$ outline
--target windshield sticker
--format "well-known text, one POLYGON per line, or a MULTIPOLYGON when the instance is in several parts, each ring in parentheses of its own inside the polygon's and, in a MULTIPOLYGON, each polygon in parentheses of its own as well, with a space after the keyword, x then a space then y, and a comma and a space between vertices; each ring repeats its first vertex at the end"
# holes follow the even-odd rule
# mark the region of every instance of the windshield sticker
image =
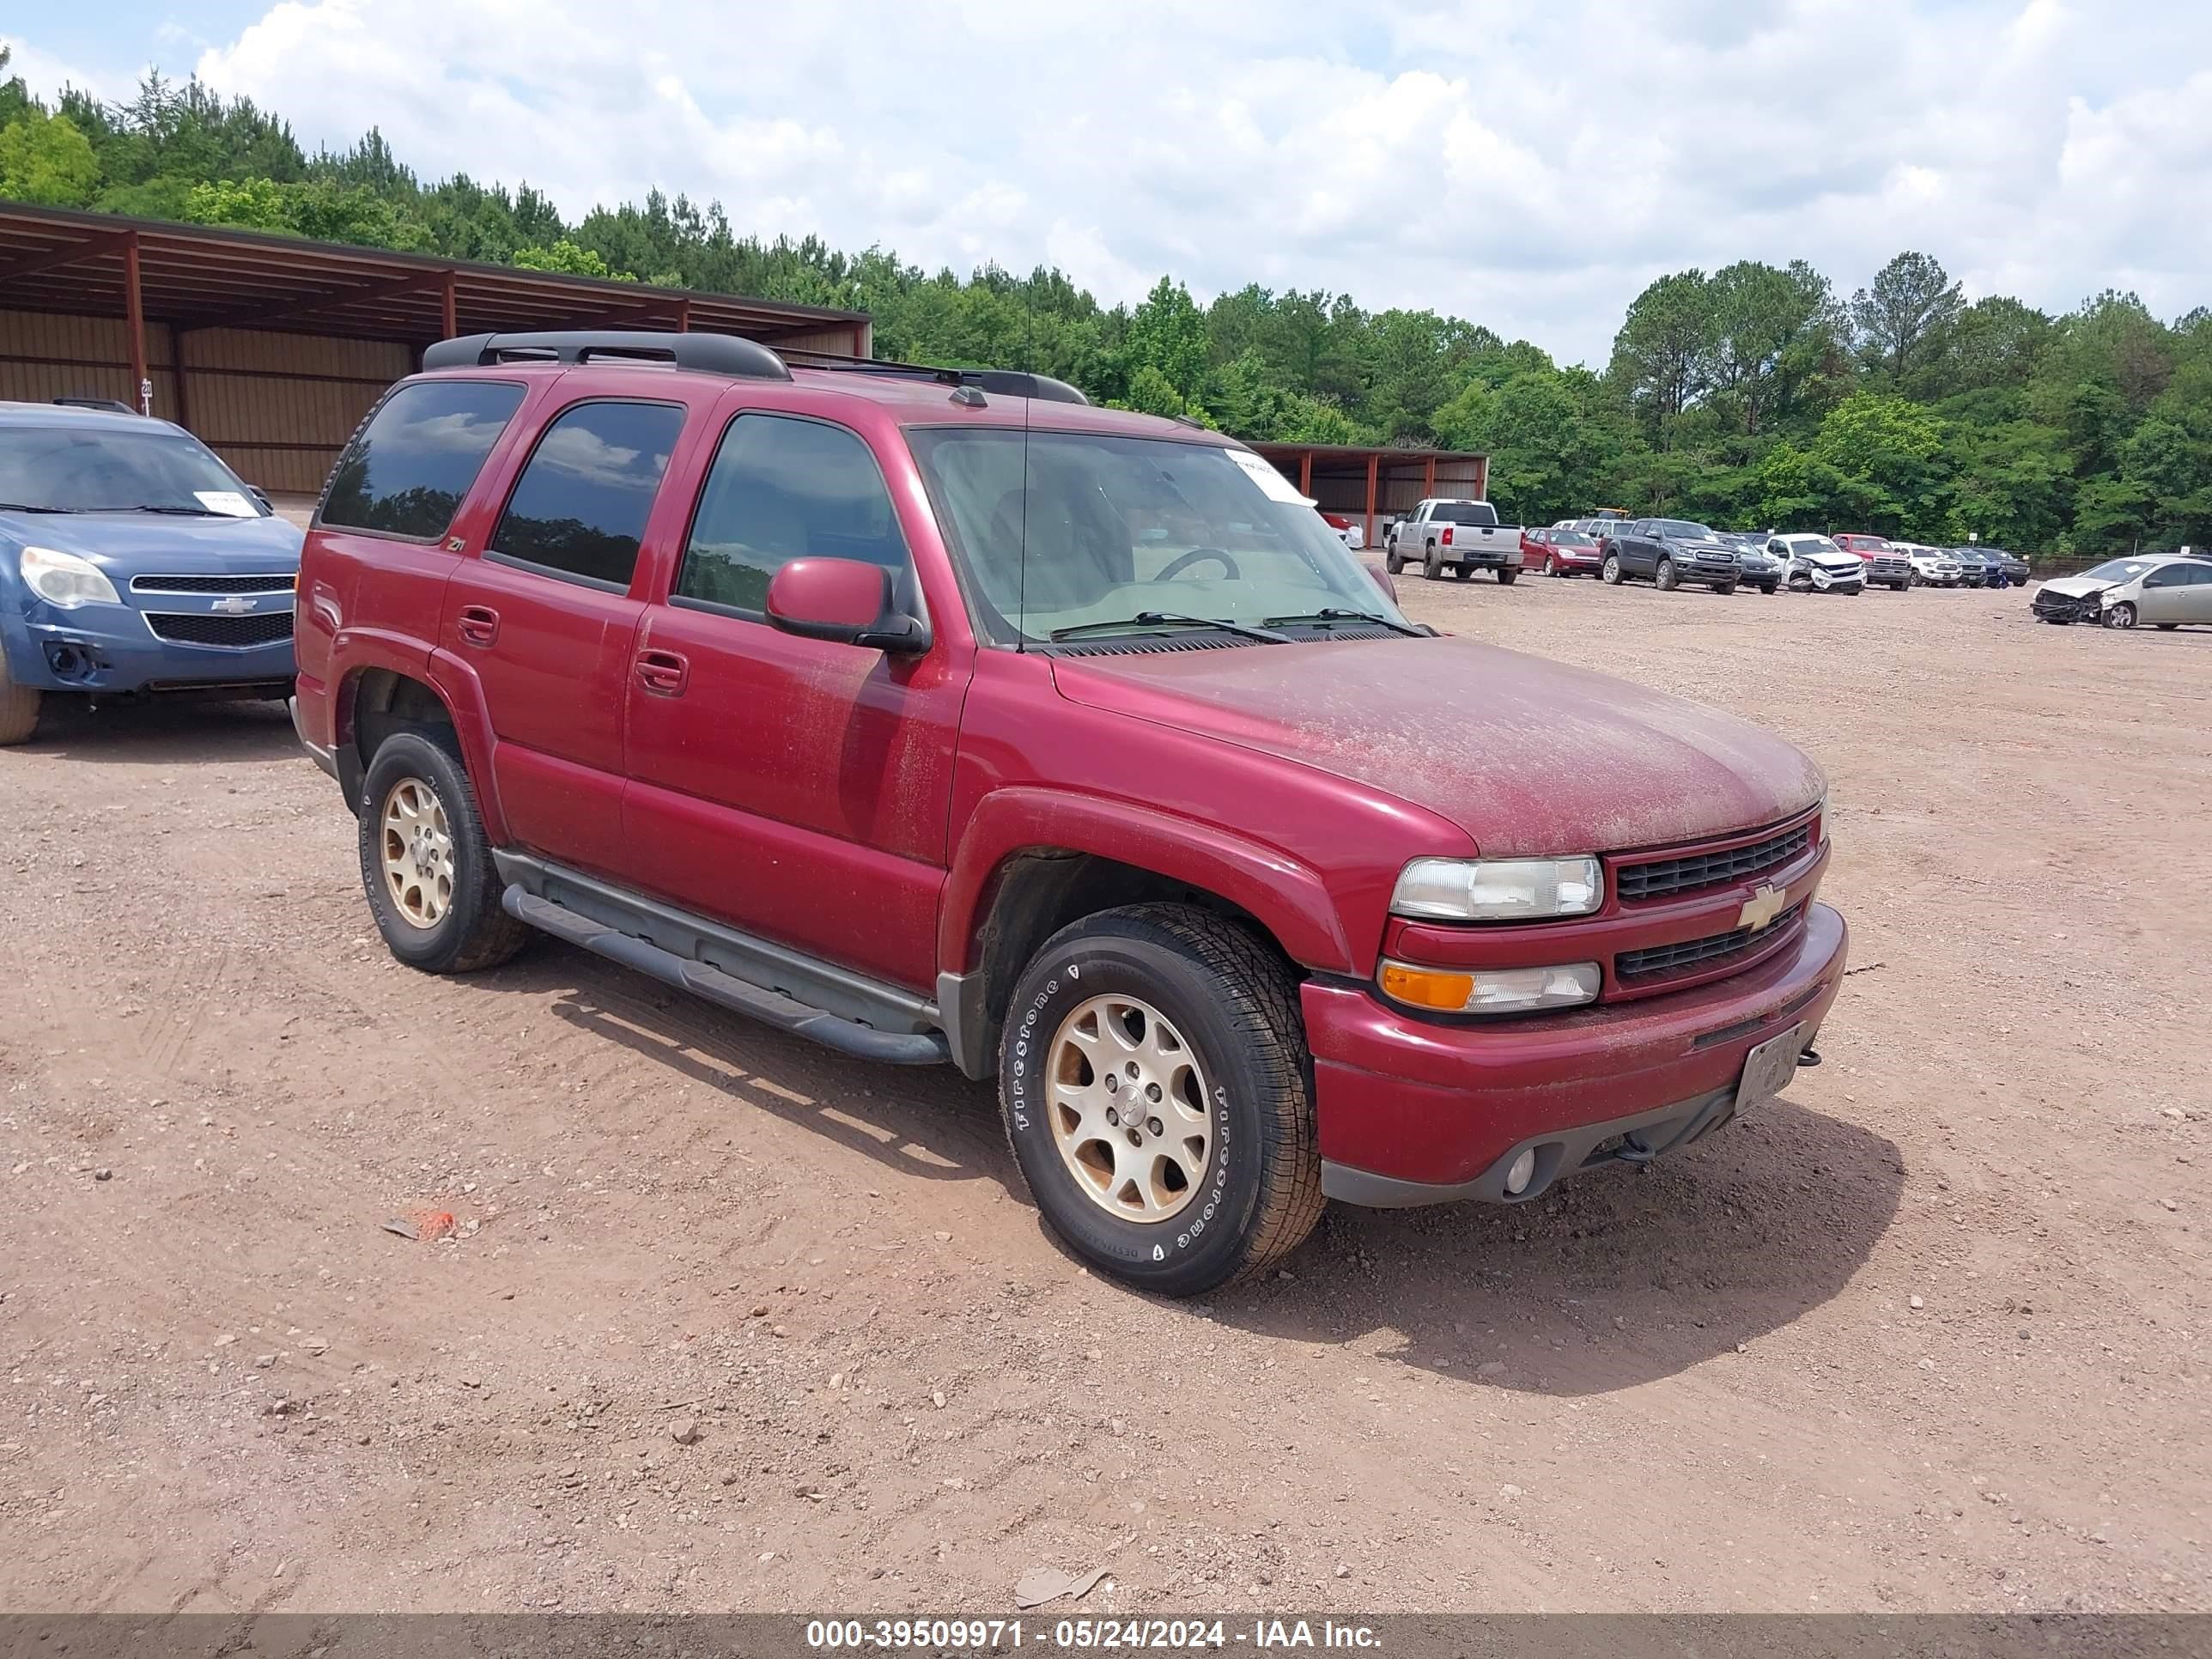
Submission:
POLYGON ((1224 453, 1255 480, 1270 500, 1287 504, 1310 506, 1314 503, 1297 490, 1295 485, 1277 469, 1261 457, 1249 451, 1228 447, 1224 453))
POLYGON ((198 502, 210 513, 234 517, 258 517, 256 507, 243 495, 236 491, 216 490, 193 491, 198 502))

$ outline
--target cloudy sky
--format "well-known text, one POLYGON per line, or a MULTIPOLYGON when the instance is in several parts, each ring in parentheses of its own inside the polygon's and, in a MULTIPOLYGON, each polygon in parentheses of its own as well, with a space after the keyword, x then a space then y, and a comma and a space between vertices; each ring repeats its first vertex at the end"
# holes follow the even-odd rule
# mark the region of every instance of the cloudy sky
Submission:
POLYGON ((878 242, 925 264, 1055 263, 1108 301, 1136 298, 1164 270, 1206 295, 1247 283, 1348 291, 1366 306, 1433 307, 1534 340, 1564 360, 1603 361, 1625 303, 1657 273, 1745 258, 1813 260, 1846 295, 1901 247, 1933 252, 1977 295, 2002 291, 2058 311, 2107 286, 2135 289, 2166 317, 2212 301, 2212 5, 2163 0, 1406 0, 1338 7, 1302 0, 15 0, 6 32, 20 70, 43 91, 68 80, 119 96, 149 63, 281 111, 307 145, 345 143, 374 123, 419 171, 534 183, 570 214, 659 188, 722 201, 741 231, 817 234, 848 248, 878 242))

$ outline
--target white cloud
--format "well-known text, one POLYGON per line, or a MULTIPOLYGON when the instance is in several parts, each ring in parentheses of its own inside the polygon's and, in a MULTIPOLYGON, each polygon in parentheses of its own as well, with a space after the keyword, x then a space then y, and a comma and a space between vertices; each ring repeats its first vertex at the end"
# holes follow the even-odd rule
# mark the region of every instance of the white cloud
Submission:
POLYGON ((1976 292, 2002 291, 2057 309, 2117 281, 2168 315, 2205 301, 2212 256, 2212 7, 2129 0, 1383 0, 1353 16, 1320 0, 1065 0, 736 6, 704 0, 286 0, 196 64, 209 82, 284 113, 307 143, 346 143, 373 123, 418 168, 536 184, 571 215, 655 188, 722 201, 740 231, 818 234, 848 248, 879 242, 923 265, 1056 262, 1108 301, 1136 299, 1165 270, 1206 295, 1251 280, 1458 313, 1573 359, 1602 360, 1626 301, 1661 271, 1750 258, 1812 259, 1846 295, 1903 246, 1931 252, 1976 292))

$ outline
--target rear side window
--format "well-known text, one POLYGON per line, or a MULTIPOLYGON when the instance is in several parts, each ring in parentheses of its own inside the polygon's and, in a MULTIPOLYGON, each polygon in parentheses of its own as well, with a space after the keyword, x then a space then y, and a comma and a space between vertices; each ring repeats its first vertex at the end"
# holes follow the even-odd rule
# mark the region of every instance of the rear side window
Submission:
POLYGON ((485 459, 524 397, 523 386, 504 382, 463 380, 420 382, 400 388, 384 403, 349 446, 335 468, 317 520, 319 524, 424 540, 442 537, 478 476, 485 459))
POLYGON ((516 483, 489 544, 489 551, 504 559, 612 587, 626 588, 630 581, 650 512, 686 415, 682 406, 650 403, 597 401, 572 405, 547 427, 516 483))
POLYGON ((673 597, 752 613, 763 612, 769 579, 786 562, 805 556, 851 558, 901 572, 908 563, 908 551, 880 469, 865 442, 851 431, 820 422, 763 414, 740 415, 726 433, 702 489, 673 597))

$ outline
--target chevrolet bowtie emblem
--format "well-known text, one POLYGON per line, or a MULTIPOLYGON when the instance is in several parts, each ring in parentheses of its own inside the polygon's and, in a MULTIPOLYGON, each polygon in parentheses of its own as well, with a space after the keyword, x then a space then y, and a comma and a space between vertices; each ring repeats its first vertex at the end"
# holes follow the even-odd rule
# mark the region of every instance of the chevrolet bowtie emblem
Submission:
POLYGON ((1740 909, 1738 926, 1757 933, 1771 924, 1788 906, 1790 896, 1786 889, 1778 889, 1763 884, 1740 909))
POLYGON ((234 616, 245 614, 257 608, 257 601, 252 599, 236 596, 230 596, 215 603, 212 608, 216 611, 234 616))

